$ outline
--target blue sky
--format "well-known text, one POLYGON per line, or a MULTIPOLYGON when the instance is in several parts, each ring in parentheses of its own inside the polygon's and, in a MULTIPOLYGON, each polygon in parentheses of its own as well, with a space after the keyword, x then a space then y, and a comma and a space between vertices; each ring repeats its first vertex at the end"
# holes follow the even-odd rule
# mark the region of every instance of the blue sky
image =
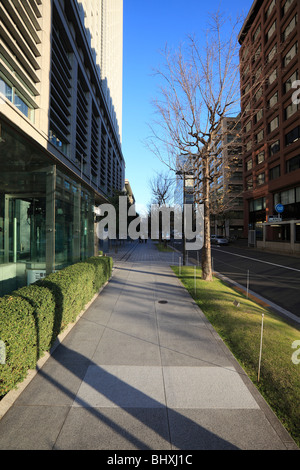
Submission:
POLYGON ((149 126, 153 118, 154 109, 151 102, 158 95, 157 86, 157 79, 153 75, 153 71, 158 68, 161 61, 160 51, 167 45, 174 49, 183 42, 190 33, 200 39, 202 30, 206 27, 207 13, 215 11, 220 7, 225 16, 247 15, 254 0, 184 0, 124 0, 124 6, 123 97, 123 124, 122 143, 123 153, 126 163, 126 177, 130 182, 136 201, 138 211, 151 202, 151 191, 149 187, 149 180, 157 172, 166 171, 166 167, 146 147, 144 142, 150 134, 149 126))

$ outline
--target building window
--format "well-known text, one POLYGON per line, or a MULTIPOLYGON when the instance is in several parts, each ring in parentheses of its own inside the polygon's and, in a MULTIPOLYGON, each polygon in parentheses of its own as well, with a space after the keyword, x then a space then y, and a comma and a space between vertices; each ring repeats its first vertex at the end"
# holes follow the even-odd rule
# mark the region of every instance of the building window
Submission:
POLYGON ((29 119, 32 121, 34 120, 34 109, 27 104, 25 98, 23 98, 21 94, 16 90, 16 88, 9 84, 0 77, 0 93, 4 95, 9 101, 17 107, 19 111, 29 119))
POLYGON ((257 92, 254 97, 254 101, 256 102, 259 101, 263 94, 263 91, 262 86, 257 92))
POLYGON ((252 120, 248 121, 245 127, 245 131, 248 132, 250 131, 252 127, 252 122, 250 121, 252 120))
POLYGON ((273 10, 276 4, 276 0, 272 0, 269 6, 266 11, 266 16, 265 14, 266 19, 269 17, 273 10))
POLYGON ((298 40, 291 48, 288 52, 284 57, 283 62, 283 66, 285 67, 297 56, 298 50, 298 40))
POLYGON ((260 152, 257 156, 257 164, 259 164, 263 162, 264 162, 265 158, 265 152, 264 151, 260 152))
POLYGON ((259 80, 262 74, 262 67, 259 67, 256 71, 254 76, 253 83, 256 84, 259 80))
POLYGON ((286 205, 290 204, 294 204, 296 202, 300 202, 300 187, 296 187, 289 190, 274 194, 274 205, 278 204, 279 203, 286 205))
POLYGON ((264 132, 262 129, 256 136, 256 142, 259 143, 263 140, 264 136, 264 132))
POLYGON ((286 121, 288 119, 296 113, 298 109, 298 105, 292 102, 292 103, 285 108, 284 113, 284 117, 286 121))
POLYGON ((278 116, 274 118, 268 125, 268 132, 270 133, 272 132, 279 127, 279 118, 278 116))
POLYGON ((277 45, 276 43, 268 54, 267 57, 267 63, 270 63, 273 59, 275 56, 277 52, 277 45))
POLYGON ((246 162, 246 171, 250 171, 253 167, 253 165, 252 158, 246 162))
POLYGON ((55 132, 51 129, 50 128, 49 135, 49 141, 60 150, 64 153, 67 154, 68 148, 68 144, 62 141, 55 132))
POLYGON ((285 139, 285 144, 286 146, 290 145, 299 140, 300 136, 300 126, 298 126, 291 131, 286 134, 285 139))
POLYGON ((280 169, 280 165, 275 166, 274 168, 270 169, 269 174, 269 180, 273 180, 279 178, 281 174, 280 169))
POLYGON ((257 175, 257 185, 261 185, 265 183, 265 174, 264 172, 257 175))
POLYGON ((243 79, 245 79, 245 77, 249 74, 250 70, 250 66, 248 63, 243 73, 243 79))
POLYGON ((287 173, 290 173, 296 170, 300 169, 300 155, 296 156, 297 157, 292 158, 286 162, 287 173))
POLYGON ((259 211, 266 209, 266 199, 264 198, 258 198, 260 199, 252 200, 250 202, 250 207, 249 205, 250 212, 254 212, 259 211))
POLYGON ((251 177, 247 179, 246 182, 246 189, 249 190, 253 189, 253 177, 251 177))
POLYGON ((243 91, 243 95, 247 95, 249 92, 251 87, 249 83, 248 83, 244 90, 243 91))
POLYGON ((276 141, 272 144, 270 145, 269 149, 269 153, 270 157, 274 155, 280 151, 280 141, 278 140, 276 141))
POLYGON ((245 112, 249 112, 251 108, 251 104, 250 101, 246 104, 245 108, 245 112))
POLYGON ((277 68, 273 70, 270 75, 268 81, 270 87, 277 79, 277 68))
POLYGON ((292 89, 292 84, 297 80, 299 75, 298 70, 296 70, 289 78, 284 84, 284 93, 286 93, 292 89))
POLYGON ((278 102, 278 92, 274 93, 268 101, 268 107, 271 108, 277 104, 278 102))
POLYGON ((295 202, 295 192, 294 188, 289 190, 281 192, 281 202, 283 205, 294 204, 295 202))
POLYGON ((261 44, 257 49, 254 55, 254 62, 258 60, 260 58, 262 49, 261 44))
POLYGON ((254 119, 255 124, 259 122, 263 117, 263 110, 261 109, 255 114, 254 119))
POLYGON ((283 33, 283 42, 285 42, 287 38, 295 28, 297 24, 297 14, 296 14, 285 29, 283 33))
POLYGON ((259 25, 256 30, 253 36, 253 42, 257 39, 261 31, 261 25, 259 25))
POLYGON ((284 4, 282 12, 283 12, 283 14, 284 16, 287 12, 289 8, 293 2, 295 0, 286 0, 285 4, 284 4))
POLYGON ((274 33, 276 29, 276 20, 275 20, 267 32, 266 37, 266 43, 269 40, 274 33))
POLYGON ((252 141, 251 140, 247 142, 246 145, 246 150, 247 152, 251 150, 252 148, 252 141))
POLYGON ((13 102, 13 90, 11 86, 9 86, 0 76, 0 93, 4 95, 10 102, 13 102))

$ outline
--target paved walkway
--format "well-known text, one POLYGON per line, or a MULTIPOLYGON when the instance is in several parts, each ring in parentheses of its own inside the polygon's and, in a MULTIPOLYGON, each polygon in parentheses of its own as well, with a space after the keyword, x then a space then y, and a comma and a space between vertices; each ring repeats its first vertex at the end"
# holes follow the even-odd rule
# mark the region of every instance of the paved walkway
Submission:
POLYGON ((206 319, 172 272, 169 266, 173 261, 178 262, 178 254, 161 253, 150 243, 129 245, 132 251, 126 255, 128 247, 122 247, 115 256, 116 264, 112 279, 10 408, 0 422, 0 449, 129 450, 148 449, 157 450, 236 449, 294 449, 293 442, 206 319))

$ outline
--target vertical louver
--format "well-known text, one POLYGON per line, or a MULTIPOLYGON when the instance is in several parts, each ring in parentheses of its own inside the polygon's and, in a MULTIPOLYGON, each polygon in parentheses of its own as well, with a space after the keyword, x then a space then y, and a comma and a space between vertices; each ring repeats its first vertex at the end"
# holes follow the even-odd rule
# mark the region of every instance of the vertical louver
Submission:
POLYGON ((57 19, 54 10, 54 22, 52 30, 52 53, 51 76, 50 123, 50 133, 49 138, 52 143, 65 153, 67 153, 70 142, 70 111, 72 68, 68 56, 68 44, 62 28, 57 19))
POLYGON ((78 69, 77 95, 77 104, 76 127, 76 153, 75 158, 80 164, 83 171, 87 163, 88 151, 88 103, 87 99, 85 95, 86 91, 86 87, 80 72, 78 69))

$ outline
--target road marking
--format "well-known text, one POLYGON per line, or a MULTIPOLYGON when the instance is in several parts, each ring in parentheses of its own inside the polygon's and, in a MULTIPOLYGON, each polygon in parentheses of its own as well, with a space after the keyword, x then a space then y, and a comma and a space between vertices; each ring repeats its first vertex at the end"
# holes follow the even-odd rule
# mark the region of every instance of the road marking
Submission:
MULTIPOLYGON (((245 256, 236 254, 231 252, 226 252, 222 250, 223 253, 228 253, 232 255, 247 259, 267 264, 274 266, 283 268, 289 270, 300 272, 300 270, 298 269, 285 266, 269 262, 245 256)), ((212 248, 212 249, 221 251, 215 248, 212 248)))

